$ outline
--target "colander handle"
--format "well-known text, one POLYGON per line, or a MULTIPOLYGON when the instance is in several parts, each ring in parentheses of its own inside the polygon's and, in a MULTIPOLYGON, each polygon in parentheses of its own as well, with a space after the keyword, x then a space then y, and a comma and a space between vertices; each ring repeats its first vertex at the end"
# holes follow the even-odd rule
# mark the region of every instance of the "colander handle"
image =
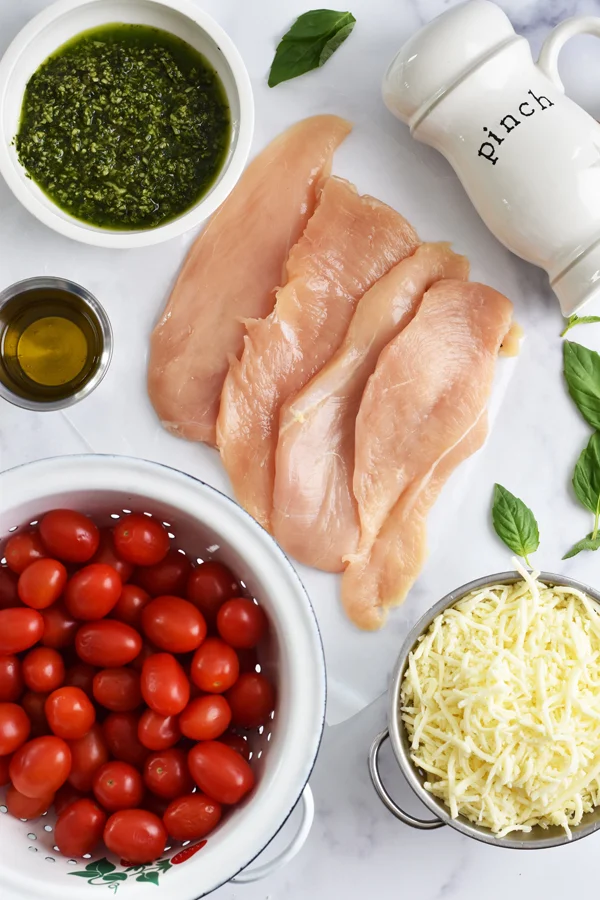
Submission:
POLYGON ((311 829, 314 818, 314 801, 311 788, 307 784, 299 800, 302 807, 302 818, 298 831, 285 850, 268 862, 255 868, 248 868, 233 878, 231 882, 238 884, 250 883, 264 878, 281 868, 291 861, 302 848, 307 839, 311 829))
POLYGON ((437 818, 432 820, 422 820, 411 815, 398 806, 388 793, 382 781, 379 769, 379 755, 382 745, 389 737, 389 730, 385 729, 375 737, 370 749, 368 761, 369 771, 372 783, 380 799, 389 811, 406 825, 421 830, 430 830, 442 827, 445 823, 437 818))

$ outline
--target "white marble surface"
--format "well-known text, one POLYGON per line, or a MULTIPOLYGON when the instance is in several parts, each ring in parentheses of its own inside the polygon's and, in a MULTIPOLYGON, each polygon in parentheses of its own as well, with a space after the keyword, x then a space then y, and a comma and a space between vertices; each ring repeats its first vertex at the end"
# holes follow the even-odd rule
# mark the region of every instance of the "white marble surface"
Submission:
MULTIPOLYGON (((334 157, 334 171, 355 183, 359 190, 384 199, 408 217, 424 239, 448 239, 472 260, 472 278, 490 283, 514 299, 519 318, 527 325, 535 318, 535 308, 525 303, 520 264, 487 232, 446 163, 436 152, 413 141, 405 127, 391 117, 381 102, 380 85, 384 64, 407 34, 421 23, 414 9, 390 5, 386 0, 359 3, 354 9, 359 20, 352 38, 324 69, 270 90, 265 77, 277 40, 295 14, 303 9, 302 0, 282 4, 267 0, 253 6, 213 0, 205 5, 227 27, 243 54, 252 79, 257 111, 254 150, 258 150, 290 123, 315 112, 331 111, 351 119, 355 129, 334 157)), ((115 334, 115 354, 106 380, 85 402, 55 414, 33 414, 3 405, 2 433, 8 435, 0 450, 0 466, 5 469, 24 459, 83 450, 146 457, 184 470, 228 493, 229 483, 214 449, 176 439, 163 431, 149 403, 144 385, 148 337, 193 234, 142 251, 110 251, 73 243, 38 223, 17 202, 0 179, 1 278, 3 285, 34 274, 58 274, 87 286, 107 308, 115 334)), ((363 635, 347 619, 338 600, 339 577, 297 566, 317 612, 325 649, 329 680, 328 723, 336 724, 368 705, 384 691, 398 647, 413 621, 429 606, 430 597, 453 587, 436 566, 446 543, 460 557, 466 572, 479 564, 479 544, 473 540, 464 548, 453 521, 470 502, 469 483, 487 456, 484 451, 461 466, 453 476, 428 521, 431 558, 407 605, 390 617, 388 627, 375 634, 363 635)), ((32 11, 43 7, 46 0, 26 0, 23 6, 2 6, 7 41, 32 11)), ((504 360, 498 367, 498 376, 492 399, 492 413, 499 409, 516 364, 504 360)))
MULTIPOLYGON (((431 150, 411 143, 403 126, 381 112, 379 76, 399 43, 421 24, 453 3, 446 0, 351 0, 358 23, 352 38, 321 72, 272 92, 257 91, 257 147, 286 123, 313 110, 332 109, 353 118, 353 109, 374 122, 373 132, 387 157, 393 145, 398 163, 392 171, 383 171, 372 136, 363 128, 357 138, 373 160, 363 169, 360 186, 399 206, 420 228, 424 237, 454 239, 460 249, 470 253, 478 277, 508 291, 514 299, 527 332, 522 354, 481 460, 469 475, 468 497, 450 517, 447 533, 427 567, 426 576, 395 620, 395 640, 425 606, 456 584, 508 565, 507 556, 488 525, 491 485, 498 480, 528 501, 538 516, 543 544, 535 559, 538 566, 598 583, 599 557, 589 554, 561 563, 563 551, 588 530, 588 515, 574 503, 568 486, 573 464, 589 433, 565 394, 561 378, 561 318, 543 274, 502 251, 480 225, 449 167, 431 150)), ((394 898, 405 894, 425 899, 495 900, 509 893, 518 900, 544 895, 552 899, 594 889, 600 838, 595 835, 569 847, 536 853, 504 851, 476 843, 445 828, 431 833, 415 833, 394 820, 378 802, 367 779, 366 756, 371 737, 384 725, 384 698, 343 724, 327 730, 312 781, 318 816, 306 848, 285 870, 254 886, 226 886, 214 895, 222 900, 269 900, 394 898)), ((123 377, 133 384, 141 378, 134 355, 123 344, 116 356, 101 406, 82 405, 73 416, 40 417, 0 405, 0 467, 56 453, 95 450, 128 452, 132 447, 121 425, 129 414, 127 392, 116 390, 123 377)), ((103 277, 95 283, 84 275, 91 251, 51 236, 15 206, 4 187, 0 185, 0 285, 31 274, 60 270, 95 289, 114 317, 131 301, 124 320, 135 348, 139 317, 134 305, 140 301, 136 283, 117 253, 103 258, 103 277), (10 252, 16 230, 23 250, 19 255, 10 252)), ((277 38, 294 16, 311 5, 304 0, 203 0, 202 5, 222 23, 239 45, 256 86, 262 83, 277 38)), ((600 14, 599 0, 502 0, 501 4, 536 50, 550 28, 563 18, 576 13, 600 14)), ((563 70, 568 92, 600 118, 600 52, 591 38, 577 38, 564 52, 563 70)), ((44 0, 0 0, 0 51, 32 13, 46 5, 44 0)), ((408 794, 386 748, 383 769, 393 793, 415 811, 418 804, 408 794)), ((151 434, 145 455, 160 459, 166 452, 175 466, 180 458, 179 442, 170 441, 168 448, 151 434)), ((153 253, 138 252, 139 266, 152 270, 159 289, 166 290, 169 280, 155 264, 153 253)), ((572 331, 572 338, 600 350, 600 325, 572 331)), ((335 169, 354 178, 355 159, 349 150, 335 169)), ((166 251, 175 262, 183 248, 179 246, 166 251)))

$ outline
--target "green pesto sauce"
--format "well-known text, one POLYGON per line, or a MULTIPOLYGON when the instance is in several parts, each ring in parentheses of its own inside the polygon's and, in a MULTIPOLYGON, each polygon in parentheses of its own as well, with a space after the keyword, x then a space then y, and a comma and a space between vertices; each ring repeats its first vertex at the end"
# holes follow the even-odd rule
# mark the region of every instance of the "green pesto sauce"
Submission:
POLYGON ((173 219, 194 205, 212 186, 224 162, 230 142, 230 116, 226 95, 218 76, 201 54, 182 40, 162 30, 140 25, 113 24, 81 33, 48 58, 32 76, 25 90, 20 125, 14 142, 20 161, 29 175, 61 209, 87 223, 112 229, 148 229, 173 219))

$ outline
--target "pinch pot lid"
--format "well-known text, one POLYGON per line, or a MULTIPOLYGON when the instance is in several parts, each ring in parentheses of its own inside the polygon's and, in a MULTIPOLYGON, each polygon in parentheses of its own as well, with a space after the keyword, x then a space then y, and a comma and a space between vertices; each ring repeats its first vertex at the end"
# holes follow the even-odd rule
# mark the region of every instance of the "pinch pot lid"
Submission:
POLYGON ((495 50, 516 36, 508 17, 496 4, 485 0, 470 0, 440 15, 410 38, 402 47, 392 62, 383 80, 383 99, 390 111, 414 128, 429 108, 443 93, 495 50))

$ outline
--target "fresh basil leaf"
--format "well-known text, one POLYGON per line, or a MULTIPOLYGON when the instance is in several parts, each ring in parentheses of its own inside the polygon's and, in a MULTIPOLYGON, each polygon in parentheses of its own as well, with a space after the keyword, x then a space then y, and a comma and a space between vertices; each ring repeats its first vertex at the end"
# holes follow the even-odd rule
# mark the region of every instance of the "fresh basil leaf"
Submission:
POLYGON ((352 16, 352 21, 341 28, 328 40, 320 54, 319 62, 319 66, 322 66, 346 39, 353 30, 355 22, 354 18, 352 16))
POLYGON ((570 395, 586 420, 595 428, 600 428, 600 354, 574 342, 564 341, 563 349, 564 374, 570 395))
POLYGON ((581 504, 597 517, 600 510, 600 432, 594 432, 591 437, 587 446, 581 453, 575 467, 572 482, 575 493, 581 504))
POLYGON ((279 44, 269 73, 268 84, 272 87, 322 66, 349 35, 354 27, 356 21, 352 13, 323 9, 310 11, 300 16, 284 36, 279 44))
POLYGON ((586 537, 575 544, 562 558, 564 560, 574 557, 581 551, 595 551, 600 548, 600 534, 597 534, 595 538, 592 537, 592 533, 589 533, 586 537))
POLYGON ((492 511, 492 518, 495 531, 504 543, 516 554, 524 558, 529 566, 528 555, 536 550, 539 545, 539 531, 537 522, 532 512, 522 501, 501 485, 495 483, 492 511))
POLYGON ((325 9, 315 9, 307 12, 299 16, 286 34, 281 40, 312 40, 333 32, 344 26, 349 22, 354 23, 355 19, 349 12, 325 9))
POLYGON ((580 324, 591 324, 600 322, 600 316, 579 316, 575 314, 568 317, 566 326, 559 336, 564 337, 570 329, 580 324))

